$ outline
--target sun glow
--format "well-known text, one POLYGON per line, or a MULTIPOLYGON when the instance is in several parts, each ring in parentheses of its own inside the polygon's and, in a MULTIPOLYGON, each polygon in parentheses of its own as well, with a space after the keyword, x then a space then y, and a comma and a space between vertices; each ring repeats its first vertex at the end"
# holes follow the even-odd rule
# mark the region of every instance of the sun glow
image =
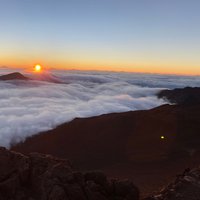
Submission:
POLYGON ((42 69, 40 65, 35 65, 34 70, 36 72, 41 72, 41 68, 42 69))

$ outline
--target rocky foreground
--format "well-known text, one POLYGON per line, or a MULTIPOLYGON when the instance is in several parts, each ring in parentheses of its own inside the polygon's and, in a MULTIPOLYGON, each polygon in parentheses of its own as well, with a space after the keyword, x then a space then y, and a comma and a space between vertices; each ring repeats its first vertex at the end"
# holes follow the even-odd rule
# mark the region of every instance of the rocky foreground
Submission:
POLYGON ((177 175, 177 178, 171 183, 167 186, 160 192, 156 195, 149 197, 148 197, 143 200, 200 200, 200 167, 190 170, 191 169, 187 169, 182 173, 184 174, 177 175))
POLYGON ((74 170, 69 161, 56 158, 49 155, 45 155, 36 153, 32 153, 27 156, 15 152, 9 151, 4 148, 0 148, 0 199, 3 200, 115 200, 139 200, 139 192, 136 186, 131 182, 127 180, 123 181, 117 180, 108 180, 104 174, 100 172, 90 172, 82 173, 74 170))
MULTIPOLYGON (((139 200, 139 192, 136 186, 130 181, 126 180, 108 179, 102 172, 79 172, 74 169, 69 161, 64 159, 60 159, 47 155, 36 153, 32 153, 26 156, 15 152, 9 151, 4 148, 0 148, 0 199, 3 200, 139 200)), ((200 167, 192 170, 186 169, 183 174, 177 176, 177 178, 160 192, 150 197, 145 198, 145 200, 200 200, 200 167)))

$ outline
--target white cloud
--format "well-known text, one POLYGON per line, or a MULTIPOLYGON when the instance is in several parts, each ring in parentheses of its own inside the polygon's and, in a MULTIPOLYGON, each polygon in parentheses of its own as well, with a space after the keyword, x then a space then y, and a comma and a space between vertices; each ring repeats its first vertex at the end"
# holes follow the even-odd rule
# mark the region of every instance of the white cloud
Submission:
POLYGON ((55 76, 63 82, 63 84, 59 84, 37 81, 16 81, 0 82, 0 146, 4 146, 9 147, 11 143, 23 141, 27 137, 38 133, 42 131, 51 129, 60 124, 71 120, 77 117, 86 117, 115 112, 121 112, 133 110, 148 109, 161 105, 165 102, 156 98, 155 94, 163 88, 183 87, 189 85, 193 86, 199 84, 199 77, 193 78, 185 77, 185 81, 181 78, 178 82, 176 77, 169 76, 147 75, 112 73, 83 72, 77 71, 54 71, 55 76))

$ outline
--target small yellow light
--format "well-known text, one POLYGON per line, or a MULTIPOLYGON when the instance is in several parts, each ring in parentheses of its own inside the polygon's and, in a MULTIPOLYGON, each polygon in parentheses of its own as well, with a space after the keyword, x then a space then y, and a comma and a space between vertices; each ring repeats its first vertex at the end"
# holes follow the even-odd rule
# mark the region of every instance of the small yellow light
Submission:
POLYGON ((165 139, 165 137, 163 136, 159 137, 162 139, 165 139))

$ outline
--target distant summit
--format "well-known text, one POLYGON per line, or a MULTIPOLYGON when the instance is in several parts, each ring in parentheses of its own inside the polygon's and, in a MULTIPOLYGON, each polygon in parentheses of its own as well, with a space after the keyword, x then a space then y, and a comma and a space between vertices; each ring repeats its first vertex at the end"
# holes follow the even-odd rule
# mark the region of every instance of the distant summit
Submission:
POLYGON ((0 81, 17 80, 33 80, 42 81, 54 83, 62 83, 57 77, 51 74, 47 73, 43 73, 35 75, 29 75, 29 77, 27 77, 22 74, 18 72, 13 72, 15 73, 10 73, 5 75, 1 75, 0 77, 0 81))
POLYGON ((200 104, 200 88, 198 87, 186 87, 184 88, 180 88, 172 90, 163 90, 157 94, 159 98, 167 99, 170 103, 181 104, 187 105, 200 104))
POLYGON ((30 80, 28 79, 30 78, 26 77, 20 73, 19 72, 15 72, 13 73, 12 73, 0 76, 0 81, 15 80, 30 80))

